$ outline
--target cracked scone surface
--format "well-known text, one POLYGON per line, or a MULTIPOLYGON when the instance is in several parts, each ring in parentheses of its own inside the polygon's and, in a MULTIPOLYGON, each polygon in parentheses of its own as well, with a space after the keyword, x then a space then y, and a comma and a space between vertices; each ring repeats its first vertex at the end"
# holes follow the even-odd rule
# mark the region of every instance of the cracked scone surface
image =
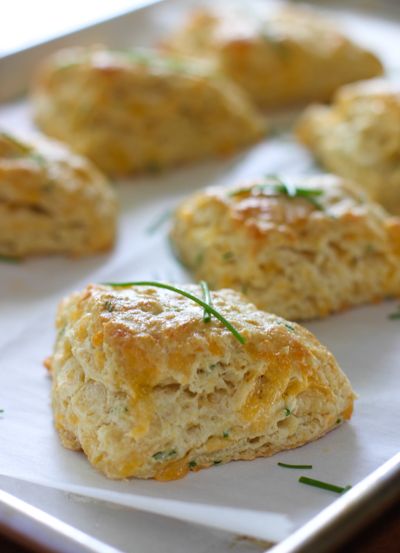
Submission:
MULTIPOLYGON (((349 382, 332 355, 310 332, 296 324, 258 310, 239 293, 227 289, 212 293, 213 306, 233 324, 246 340, 242 345, 215 317, 208 323, 203 322, 203 308, 183 296, 153 287, 116 288, 103 285, 90 285, 83 292, 72 294, 61 303, 57 317, 57 338, 53 354, 48 363, 52 374, 52 396, 55 424, 64 446, 76 450, 82 448, 92 465, 111 478, 135 477, 168 480, 183 477, 188 471, 240 459, 248 460, 302 445, 323 435, 351 416, 354 396, 349 382)), ((188 285, 184 289, 201 298, 200 286, 188 285)))
POLYGON ((382 65, 373 53, 355 44, 315 10, 284 5, 273 8, 264 4, 261 10, 247 6, 215 9, 207 8, 194 12, 179 31, 166 40, 164 46, 167 50, 208 57, 215 60, 220 70, 241 86, 258 105, 265 108, 270 108, 316 100, 327 101, 338 87, 346 83, 382 75, 382 65))
POLYGON ((330 175, 318 175, 311 177, 291 178, 291 184, 321 192, 315 198, 320 208, 303 197, 291 197, 262 190, 263 184, 274 183, 275 179, 264 178, 235 186, 210 188, 195 194, 183 201, 176 211, 171 232, 171 239, 178 256, 198 279, 205 279, 215 289, 228 287, 242 291, 260 308, 290 319, 307 319, 318 318, 346 308, 400 294, 400 219, 389 216, 382 207, 368 200, 362 191, 343 179, 330 175))
POLYGON ((73 144, 74 149, 86 155, 105 171, 112 174, 125 174, 145 171, 154 172, 176 165, 214 156, 225 156, 262 138, 265 133, 265 124, 240 89, 216 73, 213 64, 202 60, 172 57, 149 50, 112 51, 102 47, 68 49, 57 53, 46 61, 37 77, 33 93, 33 100, 36 122, 45 133, 73 144))
POLYGON ((31 135, 28 140, 17 138, 7 133, 0 132, 0 255, 20 258, 25 256, 60 253, 78 256, 107 250, 112 247, 115 238, 117 206, 114 192, 106 179, 89 161, 74 153, 62 144, 38 135, 31 135))
POLYGON ((354 180, 376 201, 380 202, 389 212, 400 215, 400 84, 377 79, 345 86, 339 90, 331 106, 310 106, 303 114, 297 125, 297 136, 313 153, 324 166, 335 173, 354 180))

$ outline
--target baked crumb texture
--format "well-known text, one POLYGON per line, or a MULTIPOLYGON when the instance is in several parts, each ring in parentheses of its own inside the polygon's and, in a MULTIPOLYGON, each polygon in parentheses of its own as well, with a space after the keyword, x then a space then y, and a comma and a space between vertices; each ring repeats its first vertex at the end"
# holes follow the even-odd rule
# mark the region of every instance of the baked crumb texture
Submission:
POLYGON ((266 125, 250 104, 247 98, 237 86, 216 73, 214 63, 194 59, 168 56, 150 50, 114 51, 100 47, 76 48, 60 51, 50 58, 40 70, 33 93, 33 102, 36 122, 43 131, 72 145, 74 149, 87 156, 107 173, 120 174, 139 172, 157 172, 172 166, 214 156, 226 156, 264 137, 266 125))
POLYGON ((400 295, 400 219, 389 216, 383 208, 367 199, 364 193, 347 181, 332 175, 318 175, 289 180, 294 185, 321 191, 321 195, 316 196, 320 209, 303 197, 291 198, 283 194, 267 195, 257 192, 257 185, 269 180, 264 178, 237 186, 206 189, 186 199, 176 211, 171 234, 172 243, 179 257, 198 279, 205 279, 213 289, 228 287, 241 291, 260 308, 290 319, 314 319, 358 305, 400 295))
MULTIPOLYGON (((226 289, 211 293, 213 304, 242 334, 247 342, 243 346, 215 317, 208 323, 203 322, 203 309, 181 295, 151 287, 114 288, 100 285, 90 285, 82 292, 71 295, 60 304, 57 319, 57 338, 50 364, 53 382, 52 396, 55 424, 65 447, 77 450, 82 448, 91 464, 110 478, 138 477, 165 480, 181 478, 191 471, 238 459, 249 460, 299 446, 316 439, 351 417, 354 397, 350 384, 330 352, 307 330, 296 324, 258 310, 239 293, 226 289)), ((201 298, 201 291, 198 286, 188 284, 185 289, 201 298)))
POLYGON ((193 12, 180 30, 165 40, 164 47, 167 51, 179 52, 206 57, 213 60, 220 70, 246 91, 255 103, 264 108, 271 108, 316 100, 328 100, 340 85, 381 75, 383 71, 382 64, 373 53, 357 45, 313 9, 294 7, 287 4, 273 9, 269 6, 257 11, 248 5, 229 9, 207 8, 193 12))
POLYGON ((297 136, 313 153, 320 162, 329 170, 358 182, 373 199, 381 203, 389 212, 400 215, 400 87, 398 83, 376 79, 346 86, 340 89, 336 95, 332 106, 315 105, 308 107, 297 124, 297 136))
POLYGON ((31 255, 61 253, 77 256, 108 250, 113 244, 115 238, 117 206, 114 192, 104 176, 87 160, 76 154, 60 143, 35 135, 28 140, 17 138, 7 133, 0 132, 0 255, 20 258, 31 255))

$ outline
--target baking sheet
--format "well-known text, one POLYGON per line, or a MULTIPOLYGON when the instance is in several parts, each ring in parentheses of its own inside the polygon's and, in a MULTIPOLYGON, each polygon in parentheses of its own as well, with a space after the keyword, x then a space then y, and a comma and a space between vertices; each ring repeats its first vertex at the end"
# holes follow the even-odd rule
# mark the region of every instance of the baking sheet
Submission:
MULTIPOLYGON (((0 408, 4 409, 0 426, 2 449, 0 456, 0 474, 18 478, 171 516, 257 536, 273 541, 281 539, 300 526, 333 500, 332 494, 297 484, 299 473, 278 468, 277 461, 313 464, 314 468, 308 475, 342 485, 355 484, 399 450, 399 430, 394 421, 400 420, 398 393, 400 381, 400 322, 387 320, 387 314, 395 309, 394 303, 362 308, 307 325, 333 352, 360 395, 352 421, 317 442, 294 451, 250 462, 237 462, 188 475, 184 480, 167 483, 140 481, 113 482, 106 479, 91 468, 82 454, 63 450, 53 429, 49 401, 49 381, 41 362, 51 351, 54 336, 53 325, 56 303, 64 294, 92 282, 146 278, 183 282, 191 280, 171 255, 167 239, 167 223, 150 232, 153 223, 187 194, 206 185, 228 183, 249 176, 270 172, 289 174, 307 173, 315 169, 308 154, 286 133, 223 162, 217 161, 178 170, 156 177, 116 183, 122 207, 118 245, 111 254, 76 261, 60 258, 30 260, 20 264, 0 264, 0 408)), ((337 16, 346 22, 352 33, 377 46, 394 74, 400 45, 399 24, 359 13, 342 12, 337 16)), ((7 128, 30 128, 29 107, 24 103, 6 106, 0 109, 0 125, 7 128)), ((158 36, 160 29, 173 22, 176 13, 183 4, 183 0, 167 2, 154 11, 154 26, 146 29, 147 37, 158 36)), ((286 126, 291 116, 276 119, 273 125, 286 126)))

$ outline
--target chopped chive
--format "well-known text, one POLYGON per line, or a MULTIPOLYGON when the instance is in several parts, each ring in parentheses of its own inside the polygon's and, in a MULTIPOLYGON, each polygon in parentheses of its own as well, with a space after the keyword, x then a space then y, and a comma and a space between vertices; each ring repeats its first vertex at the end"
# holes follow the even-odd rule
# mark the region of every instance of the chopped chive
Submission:
POLYGON ((279 462, 278 461, 277 465, 284 468, 297 469, 311 469, 314 467, 311 465, 302 465, 290 464, 279 462))
POLYGON ((0 262, 13 263, 18 263, 20 262, 20 258, 5 255, 1 255, 0 253, 0 262))
POLYGON ((223 462, 220 460, 214 460, 213 463, 214 465, 218 465, 223 462))
POLYGON ((1 414, 4 413, 4 409, 0 409, 0 412, 1 414))
POLYGON ((148 234, 152 234, 156 231, 170 218, 172 214, 172 211, 173 210, 169 209, 164 212, 152 223, 146 228, 146 233, 148 234))
POLYGON ((153 281, 135 281, 131 282, 118 283, 106 282, 102 284, 113 287, 121 287, 123 288, 135 286, 153 286, 171 291, 181 295, 191 300, 201 306, 222 323, 233 335, 241 344, 245 344, 245 339, 227 319, 214 308, 195 296, 186 291, 167 284, 153 281))
POLYGON ((27 153, 31 152, 31 148, 18 140, 8 133, 3 131, 1 133, 0 131, 0 136, 1 136, 7 140, 13 145, 21 152, 19 153, 29 154, 27 153))
POLYGON ((343 419, 339 418, 336 420, 336 424, 339 424, 343 421, 341 420, 343 419))
POLYGON ((392 313, 388 315, 388 318, 392 320, 399 319, 400 319, 400 305, 398 308, 398 311, 392 313))
POLYGON ((267 182, 258 184, 245 188, 234 190, 229 193, 230 196, 240 195, 245 193, 249 193, 257 195, 285 195, 291 198, 296 198, 300 197, 306 200, 319 210, 323 210, 323 206, 314 197, 323 195, 323 190, 300 187, 288 182, 283 182, 279 177, 272 175, 267 175, 266 178, 267 182))
POLYGON ((285 407, 284 410, 286 418, 287 417, 291 415, 291 410, 289 408, 285 407))
POLYGON ((173 449, 169 451, 161 451, 157 452, 151 456, 156 460, 163 460, 167 459, 176 455, 176 451, 177 450, 173 449))
POLYGON ((108 300, 106 301, 105 301, 103 305, 104 309, 110 312, 114 311, 114 305, 112 301, 108 300))
POLYGON ((229 251, 228 251, 224 253, 223 254, 222 256, 225 261, 231 261, 233 260, 235 256, 233 252, 229 251))
POLYGON ((305 484, 323 489, 337 493, 341 494, 351 489, 351 488, 350 484, 344 487, 337 486, 332 484, 302 476, 299 478, 299 482, 305 484))
POLYGON ((38 152, 34 152, 29 155, 29 156, 32 160, 36 162, 41 168, 44 168, 46 165, 46 161, 44 157, 40 154, 38 152))
MULTIPOLYGON (((202 289, 204 302, 205 301, 209 306, 212 306, 212 301, 210 291, 207 282, 202 280, 199 283, 202 289)), ((211 314, 205 309, 204 308, 203 321, 207 323, 211 321, 211 314)))
POLYGON ((197 465, 196 461, 193 461, 193 460, 189 462, 188 465, 190 469, 195 468, 197 465))
POLYGON ((228 438, 229 436, 229 432, 225 431, 223 433, 223 438, 228 438))
POLYGON ((194 265, 196 269, 203 263, 204 259, 204 252, 198 252, 195 258, 194 265))

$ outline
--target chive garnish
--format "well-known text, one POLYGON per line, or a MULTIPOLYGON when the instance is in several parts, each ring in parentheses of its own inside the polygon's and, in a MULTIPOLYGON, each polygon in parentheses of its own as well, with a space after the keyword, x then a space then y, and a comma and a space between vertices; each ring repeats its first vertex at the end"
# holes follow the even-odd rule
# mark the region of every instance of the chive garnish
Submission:
MULTIPOLYGON (((199 283, 202 289, 203 297, 204 301, 208 304, 206 305, 212 306, 212 301, 210 291, 207 282, 202 280, 199 283)), ((205 309, 204 308, 203 321, 207 323, 211 321, 211 316, 210 312, 205 309)))
POLYGON ((196 467, 197 465, 196 461, 190 461, 188 464, 189 468, 191 469, 196 467))
POLYGON ((343 487, 337 486, 332 484, 302 476, 299 478, 299 482, 305 484, 323 489, 337 493, 341 494, 351 489, 350 485, 343 487))
POLYGON ((169 209, 164 212, 153 222, 146 228, 146 233, 148 234, 152 234, 156 231, 170 218, 172 214, 172 211, 173 210, 169 209))
POLYGON ((173 449, 169 451, 161 451, 157 452, 151 456, 156 460, 162 460, 167 459, 176 455, 176 453, 177 453, 175 449, 173 449))
POLYGON ((287 417, 291 415, 291 410, 289 408, 285 407, 284 410, 286 418, 287 417))
POLYGON ((18 263, 20 262, 20 258, 5 255, 1 255, 0 253, 0 262, 13 263, 18 263))
POLYGON ((220 321, 233 335, 241 344, 245 344, 245 339, 227 319, 213 307, 194 295, 181 289, 175 287, 171 285, 154 281, 134 281, 130 282, 118 283, 106 282, 102 284, 113 287, 120 287, 125 288, 135 286, 152 286, 172 291, 185 297, 196 303, 220 321))
POLYGON ((225 431, 223 433, 223 438, 228 438, 229 436, 229 432, 225 431))
POLYGON ((400 306, 399 306, 397 311, 392 313, 388 315, 388 318, 392 320, 399 319, 400 319, 400 306))
POLYGON ((323 210, 323 206, 315 199, 323 194, 323 190, 300 187, 288 182, 284 182, 277 176, 269 175, 271 176, 266 176, 267 182, 258 184, 245 188, 234 190, 228 194, 232 196, 240 195, 246 193, 250 193, 256 195, 285 195, 291 198, 303 198, 313 205, 316 209, 323 210))
POLYGON ((311 465, 302 465, 290 464, 279 462, 278 461, 277 465, 284 468, 297 469, 311 469, 314 467, 311 465))
POLYGON ((214 460, 213 463, 214 465, 218 465, 223 462, 220 460, 214 460))
POLYGON ((108 300, 106 301, 105 301, 103 305, 104 309, 110 312, 114 311, 114 305, 112 301, 108 300))

